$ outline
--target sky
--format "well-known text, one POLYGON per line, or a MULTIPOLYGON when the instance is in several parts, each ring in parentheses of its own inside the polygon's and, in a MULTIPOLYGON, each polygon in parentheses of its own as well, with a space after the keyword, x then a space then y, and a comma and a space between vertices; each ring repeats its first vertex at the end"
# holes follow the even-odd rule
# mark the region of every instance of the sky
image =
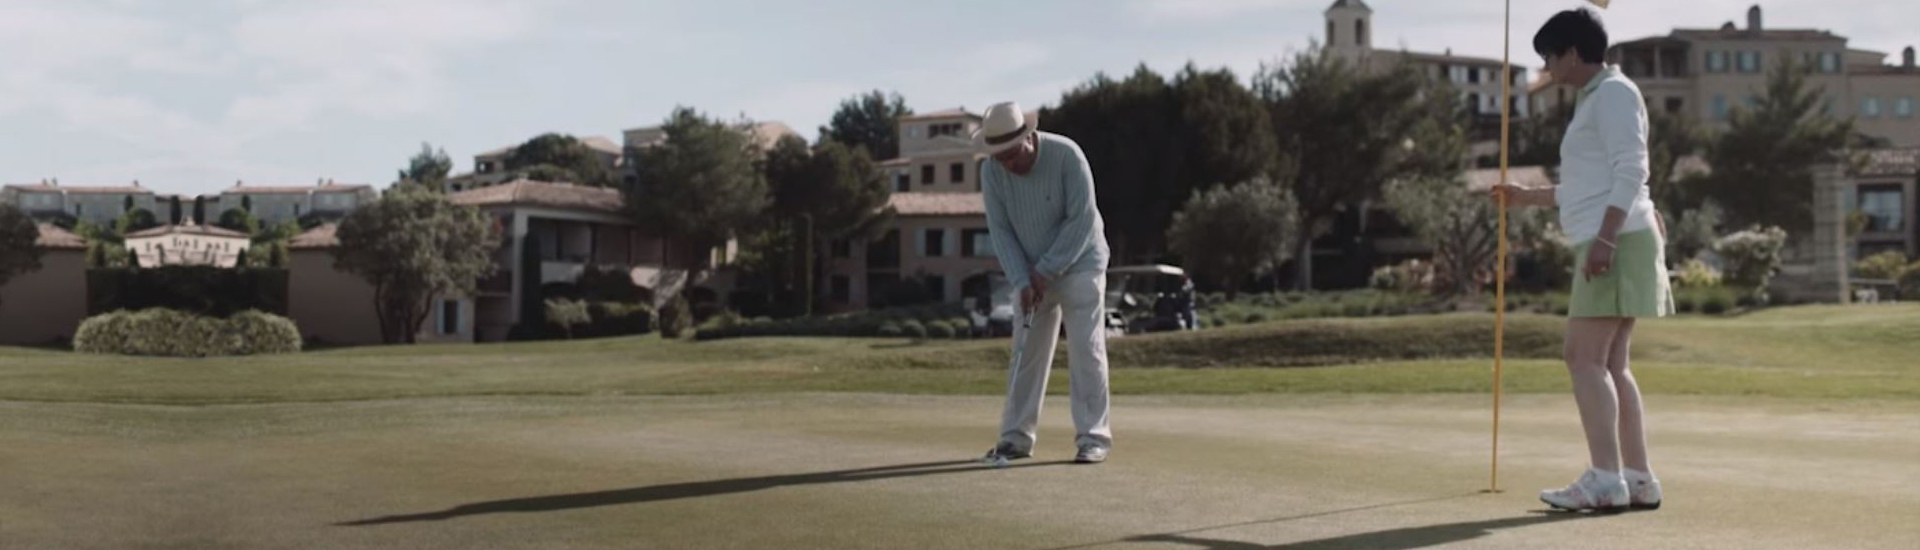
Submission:
MULTIPOLYGON (((124 184, 133 181, 166 193, 204 194, 245 181, 251 184, 309 184, 322 179, 385 186, 424 142, 448 151, 458 172, 471 170, 471 155, 550 132, 618 139, 622 129, 656 125, 676 106, 690 106, 717 117, 786 122, 811 140, 842 99, 870 89, 898 91, 916 111, 981 107, 1007 99, 1035 109, 1097 73, 1124 74, 1142 63, 1167 74, 1187 63, 1232 69, 1243 78, 1322 37, 1327 0, 810 0, 0 0, 0 183, 28 183, 56 177, 64 184, 124 184)), ((1375 46, 1499 58, 1501 51, 1501 1, 1373 0, 1375 46)), ((1763 3, 1768 28, 1826 28, 1851 39, 1850 46, 1894 53, 1919 39, 1920 3, 1889 0, 1773 0, 1763 3)), ((1617 41, 1663 34, 1675 27, 1712 27, 1744 17, 1751 0, 1617 0, 1602 14, 1617 41)), ((1515 61, 1538 65, 1527 47, 1534 29, 1555 11, 1586 4, 1578 0, 1514 1, 1515 61)))

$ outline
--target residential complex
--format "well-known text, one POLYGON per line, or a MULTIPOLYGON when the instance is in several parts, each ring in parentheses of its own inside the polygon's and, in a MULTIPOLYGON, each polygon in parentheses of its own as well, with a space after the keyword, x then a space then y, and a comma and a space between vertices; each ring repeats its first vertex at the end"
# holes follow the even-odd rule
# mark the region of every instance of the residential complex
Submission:
POLYGON ((36 217, 43 218, 49 217, 86 222, 97 225, 110 225, 128 211, 134 209, 145 209, 159 217, 171 211, 161 209, 158 197, 153 190, 140 186, 137 180, 128 185, 62 185, 55 179, 32 184, 9 184, 0 189, 0 204, 10 205, 36 217))

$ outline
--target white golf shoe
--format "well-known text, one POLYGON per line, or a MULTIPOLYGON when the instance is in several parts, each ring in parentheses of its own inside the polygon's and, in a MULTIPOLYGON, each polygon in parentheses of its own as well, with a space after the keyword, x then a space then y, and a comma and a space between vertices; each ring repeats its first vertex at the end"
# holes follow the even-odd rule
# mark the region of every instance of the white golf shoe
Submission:
POLYGON ((1663 498, 1660 481, 1649 472, 1642 472, 1630 469, 1624 469, 1623 474, 1630 491, 1630 506, 1635 509, 1648 510, 1655 510, 1660 508, 1663 498))
POLYGON ((1554 490, 1543 490, 1539 498, 1545 503, 1555 508, 1570 511, 1603 511, 1608 512, 1625 510, 1629 505, 1630 500, 1628 487, 1623 477, 1618 473, 1601 471, 1589 468, 1579 480, 1565 488, 1554 490))

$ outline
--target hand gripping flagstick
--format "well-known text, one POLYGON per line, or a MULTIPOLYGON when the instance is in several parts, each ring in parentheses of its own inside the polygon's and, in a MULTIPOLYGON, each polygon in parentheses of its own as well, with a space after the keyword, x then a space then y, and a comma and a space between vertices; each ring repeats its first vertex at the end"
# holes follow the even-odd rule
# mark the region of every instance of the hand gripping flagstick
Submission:
MULTIPOLYGON (((1496 323, 1494 340, 1494 363, 1492 437, 1492 449, 1489 492, 1498 493, 1498 461, 1500 413, 1501 406, 1504 340, 1504 315, 1506 311, 1505 290, 1508 250, 1507 230, 1508 212, 1508 194, 1502 192, 1499 196, 1497 268, 1496 273, 1496 323)), ((1503 21, 1503 105, 1508 106, 1502 110, 1500 167, 1500 182, 1508 183, 1512 94, 1512 81, 1510 56, 1511 12, 1511 0, 1506 0, 1503 21)), ((1603 9, 1610 7, 1610 0, 1587 0, 1603 9)))

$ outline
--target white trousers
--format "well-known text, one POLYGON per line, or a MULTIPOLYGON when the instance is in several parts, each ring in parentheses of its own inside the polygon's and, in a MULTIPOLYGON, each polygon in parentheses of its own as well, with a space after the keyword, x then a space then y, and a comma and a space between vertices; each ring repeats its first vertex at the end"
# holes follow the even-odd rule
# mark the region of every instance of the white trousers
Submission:
POLYGON ((1109 422, 1109 395, 1104 302, 1106 275, 1104 270, 1067 274, 1052 282, 1046 297, 1035 309, 1028 325, 1015 318, 1007 402, 1003 413, 1001 439, 1021 449, 1031 449, 1037 439, 1036 431, 1061 326, 1064 320, 1068 344, 1071 408, 1077 434, 1076 446, 1091 444, 1111 449, 1112 437, 1109 422))

